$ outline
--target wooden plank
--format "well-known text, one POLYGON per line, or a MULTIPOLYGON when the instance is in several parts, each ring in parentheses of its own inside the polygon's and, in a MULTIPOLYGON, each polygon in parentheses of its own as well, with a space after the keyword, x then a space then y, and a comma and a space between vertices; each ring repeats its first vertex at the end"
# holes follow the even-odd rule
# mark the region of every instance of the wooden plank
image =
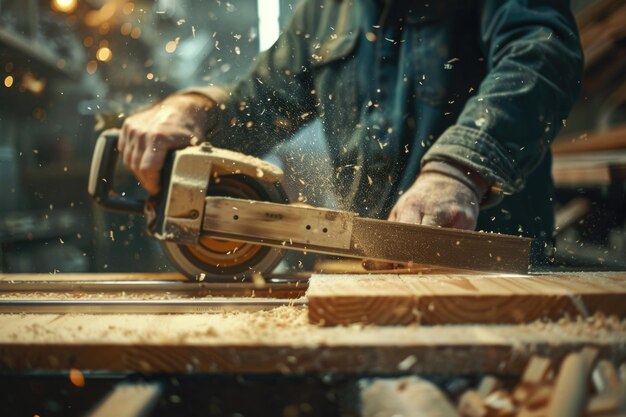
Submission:
POLYGON ((536 353, 556 361, 588 344, 598 347, 602 356, 617 362, 626 360, 626 325, 609 319, 586 322, 538 323, 527 325, 472 325, 385 327, 358 326, 338 327, 319 327, 308 323, 306 307, 282 307, 275 310, 256 313, 193 314, 165 315, 134 315, 0 314, 0 371, 49 370, 77 369, 151 373, 168 372, 221 374, 226 373, 281 374, 333 373, 393 375, 423 373, 451 374, 490 373, 520 375, 529 359, 536 353))
POLYGON ((538 276, 521 276, 497 274, 469 275, 458 274, 436 275, 312 275, 307 294, 309 305, 309 318, 311 322, 328 326, 353 324, 404 325, 415 323, 429 324, 500 323, 526 323, 543 319, 558 319, 562 317, 588 316, 600 311, 608 315, 626 316, 626 272, 604 273, 566 273, 538 276))
POLYGON ((591 370, 581 353, 571 353, 565 359, 561 365, 554 386, 547 412, 547 416, 562 417, 575 417, 582 416, 586 408, 588 392, 588 381, 591 370))
POLYGON ((570 137, 559 138, 552 144, 551 148, 554 155, 579 154, 585 154, 589 152, 596 152, 617 150, 622 149, 626 149, 626 125, 620 125, 605 131, 593 132, 589 134, 584 134, 574 138, 570 137))
POLYGON ((564 205, 558 208, 555 213, 555 235, 559 235, 585 216, 592 210, 592 204, 589 199, 582 197, 575 197, 564 205))
POLYGON ((554 157, 552 173, 556 186, 564 187, 567 186, 577 187, 582 186, 605 186, 611 184, 612 181, 626 178, 626 151, 598 152, 558 156, 554 157))
POLYGON ((602 187, 609 186, 612 181, 610 169, 608 166, 596 166, 592 167, 570 168, 562 168, 558 167, 553 169, 552 175, 556 187, 564 188, 591 187, 602 187))

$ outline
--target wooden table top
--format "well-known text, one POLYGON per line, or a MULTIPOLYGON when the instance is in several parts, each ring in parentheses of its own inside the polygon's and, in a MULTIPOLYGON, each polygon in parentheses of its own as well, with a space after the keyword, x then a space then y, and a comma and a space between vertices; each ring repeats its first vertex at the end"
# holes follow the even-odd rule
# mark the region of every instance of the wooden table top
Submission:
MULTIPOLYGON (((615 317, 592 317, 585 320, 562 320, 558 323, 533 323, 522 325, 442 325, 374 326, 354 325, 335 327, 322 327, 309 323, 306 306, 283 306, 268 311, 190 314, 0 314, 0 371, 82 369, 89 370, 190 373, 235 373, 302 374, 306 373, 391 374, 416 373, 460 374, 489 372, 515 374, 521 372, 528 358, 536 353, 560 359, 568 352, 589 345, 597 346, 603 355, 615 361, 626 361, 626 324, 615 317)), ((13 280, 18 276, 2 275, 1 280, 13 280)), ((126 279, 138 279, 142 277, 125 274, 126 279)), ((161 279, 165 277, 157 274, 152 279, 161 279)))

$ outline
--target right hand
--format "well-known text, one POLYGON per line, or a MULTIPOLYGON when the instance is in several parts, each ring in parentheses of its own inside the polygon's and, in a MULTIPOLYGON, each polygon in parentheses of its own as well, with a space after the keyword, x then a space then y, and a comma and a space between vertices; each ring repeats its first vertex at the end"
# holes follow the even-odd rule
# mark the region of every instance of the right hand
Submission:
POLYGON ((182 94, 170 96, 155 106, 130 116, 126 119, 122 127, 118 143, 118 148, 124 163, 134 174, 149 194, 153 195, 158 193, 160 189, 160 172, 169 151, 182 148, 203 140, 206 130, 207 112, 215 106, 214 102, 207 97, 197 94, 182 94))
POLYGON ((467 168, 463 168, 442 162, 434 161, 425 164, 415 182, 399 199, 393 208, 389 217, 390 221, 460 229, 475 230, 481 202, 483 196, 487 190, 487 185, 477 173, 471 173, 467 168), (442 172, 442 168, 447 173, 457 173, 456 177, 442 172))

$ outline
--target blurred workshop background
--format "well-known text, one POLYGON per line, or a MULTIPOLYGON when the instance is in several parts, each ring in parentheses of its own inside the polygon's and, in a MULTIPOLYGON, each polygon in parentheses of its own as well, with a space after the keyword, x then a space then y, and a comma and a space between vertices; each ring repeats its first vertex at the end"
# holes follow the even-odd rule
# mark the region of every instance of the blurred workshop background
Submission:
MULTIPOLYGON (((85 193, 92 148, 100 130, 119 126, 125 116, 177 90, 193 85, 230 82, 244 75, 258 51, 270 47, 289 17, 297 0, 0 0, 0 272, 100 272, 172 270, 156 242, 145 235, 143 217, 107 213, 94 206, 85 193)), ((555 267, 598 269, 626 269, 626 3, 622 0, 573 1, 587 60, 581 97, 553 147, 555 154, 554 176, 558 188, 555 267)), ((311 172, 311 165, 323 170, 325 165, 316 163, 324 151, 319 125, 314 124, 272 155, 271 160, 284 166, 291 180, 287 186, 293 199, 333 207, 332 195, 307 186, 319 172, 311 172), (291 164, 306 154, 315 155, 316 164, 291 164)), ((137 196, 143 194, 129 173, 119 172, 118 188, 137 196)))

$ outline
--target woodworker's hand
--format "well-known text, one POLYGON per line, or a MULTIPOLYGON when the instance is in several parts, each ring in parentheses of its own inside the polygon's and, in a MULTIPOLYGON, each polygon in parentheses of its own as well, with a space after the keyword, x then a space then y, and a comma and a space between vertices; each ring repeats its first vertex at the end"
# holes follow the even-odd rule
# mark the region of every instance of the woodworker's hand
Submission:
POLYGON ((199 94, 181 94, 171 96, 150 108, 130 116, 124 122, 118 143, 118 148, 124 163, 135 175, 145 189, 152 195, 156 194, 160 189, 160 172, 165 160, 168 151, 185 147, 202 140, 205 134, 205 128, 207 117, 207 111, 214 107, 213 101, 199 94))
POLYGON ((481 200, 488 186, 474 174, 469 175, 466 171, 446 163, 433 161, 426 164, 414 184, 402 195, 393 208, 389 217, 390 221, 472 230, 476 227, 481 200))

